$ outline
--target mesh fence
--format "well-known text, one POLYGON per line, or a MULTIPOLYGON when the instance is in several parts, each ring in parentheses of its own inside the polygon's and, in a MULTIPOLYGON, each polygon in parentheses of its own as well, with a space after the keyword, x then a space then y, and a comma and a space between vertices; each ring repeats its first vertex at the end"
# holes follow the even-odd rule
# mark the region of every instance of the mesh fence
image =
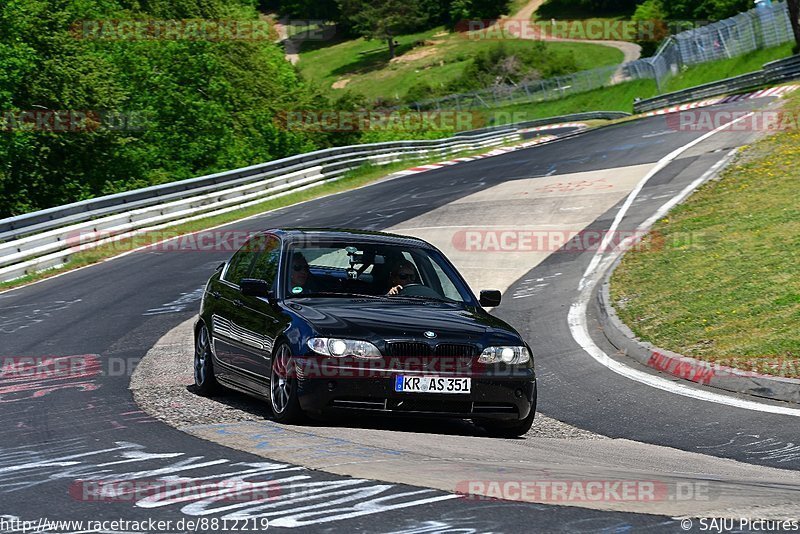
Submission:
POLYGON ((724 20, 682 32, 667 38, 652 57, 637 60, 619 65, 582 71, 569 75, 541 80, 523 82, 516 85, 501 85, 470 93, 457 94, 412 103, 410 107, 420 110, 443 109, 471 109, 559 99, 574 94, 633 80, 655 79, 660 92, 666 79, 679 73, 683 67, 737 56, 756 50, 775 46, 794 40, 787 7, 784 1, 769 5, 762 3, 759 7, 724 20))

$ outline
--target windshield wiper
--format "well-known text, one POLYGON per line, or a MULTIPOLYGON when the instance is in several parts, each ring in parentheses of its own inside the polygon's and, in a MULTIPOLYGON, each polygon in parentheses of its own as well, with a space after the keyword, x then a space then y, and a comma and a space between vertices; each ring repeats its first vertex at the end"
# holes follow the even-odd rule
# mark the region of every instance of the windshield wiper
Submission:
POLYGON ((326 292, 315 292, 311 293, 303 294, 292 295, 292 297, 296 297, 300 298, 305 297, 311 297, 328 296, 346 298, 366 298, 384 300, 388 299, 388 297, 383 295, 376 295, 364 294, 352 293, 330 292, 326 292))
POLYGON ((456 301, 449 299, 439 297, 416 295, 393 295, 388 298, 397 298, 419 300, 432 301, 436 302, 451 303, 455 303, 456 301))

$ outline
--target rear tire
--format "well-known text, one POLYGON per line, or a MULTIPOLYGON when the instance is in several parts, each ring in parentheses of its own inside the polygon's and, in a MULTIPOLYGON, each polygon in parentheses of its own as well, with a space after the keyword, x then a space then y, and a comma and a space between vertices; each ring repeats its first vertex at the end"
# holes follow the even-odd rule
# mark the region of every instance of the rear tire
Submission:
POLYGON ((216 379, 213 366, 213 356, 208 328, 203 324, 196 330, 195 337, 194 374, 196 391, 203 396, 210 396, 219 392, 221 388, 216 379))
POLYGON ((290 348, 287 344, 283 343, 276 347, 273 353, 270 377, 270 403, 275 421, 284 424, 301 423, 305 418, 298 399, 298 384, 294 367, 294 363, 290 348))
POLYGON ((534 389, 533 401, 531 407, 530 412, 527 417, 521 420, 508 422, 506 421, 495 421, 487 420, 479 422, 479 425, 484 428, 491 437, 506 438, 515 438, 525 435, 531 428, 534 421, 537 404, 537 390, 534 389))

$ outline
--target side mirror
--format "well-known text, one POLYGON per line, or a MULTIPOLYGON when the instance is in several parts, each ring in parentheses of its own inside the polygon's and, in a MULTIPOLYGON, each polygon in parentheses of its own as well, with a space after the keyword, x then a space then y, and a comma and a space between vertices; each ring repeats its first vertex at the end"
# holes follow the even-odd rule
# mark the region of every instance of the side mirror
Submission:
POLYGON ((498 306, 501 302, 501 292, 498 290, 481 290, 480 295, 479 302, 481 306, 488 307, 494 307, 498 306))
POLYGON ((242 279, 239 284, 240 286, 240 292, 245 296, 269 298, 271 293, 271 284, 263 280, 257 279, 242 279))

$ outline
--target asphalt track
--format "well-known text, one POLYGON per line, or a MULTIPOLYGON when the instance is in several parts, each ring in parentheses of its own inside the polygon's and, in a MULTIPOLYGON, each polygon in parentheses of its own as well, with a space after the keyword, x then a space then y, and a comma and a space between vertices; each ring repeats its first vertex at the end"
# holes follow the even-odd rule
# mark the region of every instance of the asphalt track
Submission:
MULTIPOLYGON (((301 528, 314 531, 439 532, 516 532, 681 531, 678 520, 665 516, 593 510, 579 507, 456 499, 446 492, 419 487, 348 479, 334 474, 299 469, 189 436, 151 418, 137 408, 128 389, 130 373, 146 351, 174 327, 197 313, 197 292, 216 266, 231 254, 225 251, 177 252, 151 250, 139 252, 0 295, 0 357, 59 357, 95 355, 100 372, 66 380, 59 377, 1 383, 0 412, 0 513, 26 520, 164 519, 242 517, 271 512, 271 528, 301 528), (233 503, 229 509, 190 507, 166 500, 145 506, 121 499, 97 502, 81 498, 81 480, 142 480, 181 475, 212 481, 248 476, 269 480, 299 477, 286 483, 302 496, 261 510, 233 503)), ((541 413, 596 433, 797 472, 800 463, 796 418, 734 408, 671 394, 622 378, 592 361, 571 337, 565 316, 577 295, 577 284, 594 253, 553 253, 509 286, 496 313, 516 326, 535 349, 541 413), (546 279, 548 284, 532 288, 530 280, 546 279)), ((651 164, 704 133, 671 129, 663 115, 612 126, 551 144, 390 181, 272 212, 222 229, 247 231, 279 226, 327 226, 381 230, 403 224, 468 196, 510 181, 651 164)), ((733 148, 751 140, 748 133, 722 133, 683 155, 652 178, 623 222, 622 229, 632 229, 651 214, 673 193, 711 167, 733 148)), ((608 228, 619 203, 594 220, 592 228, 608 228)), ((766 105, 766 98, 722 106, 729 111, 766 105)), ((702 474, 703 464, 686 468, 702 474)))

